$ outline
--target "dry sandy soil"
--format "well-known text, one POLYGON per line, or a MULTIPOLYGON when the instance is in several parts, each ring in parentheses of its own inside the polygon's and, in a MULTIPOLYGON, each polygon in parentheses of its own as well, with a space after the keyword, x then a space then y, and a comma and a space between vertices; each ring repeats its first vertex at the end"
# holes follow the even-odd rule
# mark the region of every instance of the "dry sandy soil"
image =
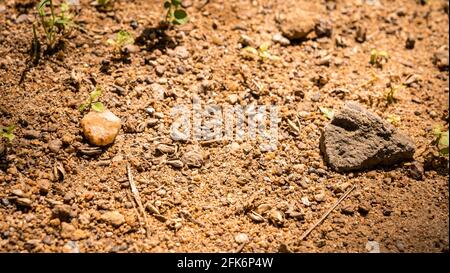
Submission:
POLYGON ((448 252, 449 214, 448 161, 427 164, 425 155, 432 147, 432 127, 438 124, 448 128, 449 71, 433 62, 434 54, 443 46, 448 46, 448 1, 429 0, 425 5, 418 1, 357 0, 315 1, 279 0, 236 0, 184 1, 191 22, 164 32, 156 28, 163 17, 162 0, 116 1, 110 11, 100 11, 83 0, 80 8, 74 11, 77 27, 65 40, 65 47, 54 54, 43 56, 37 65, 30 66, 29 50, 37 0, 0 0, 0 125, 16 124, 14 141, 0 141, 0 252, 11 252, 368 252, 367 243, 379 245, 381 252, 448 252), (409 163, 352 173, 337 173, 327 167, 320 153, 319 138, 322 128, 330 121, 320 112, 319 107, 338 109, 347 100, 357 101, 383 118, 399 117, 394 126, 414 140, 419 171, 409 163), (171 108, 176 105, 191 106, 194 95, 205 103, 272 104, 278 106, 279 123, 277 151, 261 151, 256 140, 219 142, 173 141, 170 136, 171 108), (268 51, 282 60, 263 62, 242 57, 242 35, 246 35, 257 45, 271 40, 292 10, 310 11, 307 16, 319 16, 324 22, 325 34, 318 31, 289 45, 273 44, 268 51), (100 150, 90 146, 81 131, 79 106, 96 85, 103 89, 102 103, 122 120, 122 128, 113 144, 100 150), (106 40, 122 28, 141 38, 126 59, 117 59, 106 40), (198 149, 203 159, 200 167, 185 166, 179 168, 166 163, 198 149), (299 238, 353 185, 355 189, 303 241, 299 238), (389 59, 381 68, 368 63, 373 48, 388 51, 389 59), (127 176, 128 163, 145 210, 145 218, 135 203, 127 176), (384 96, 386 88, 407 82, 407 86, 399 89, 396 102, 388 104, 384 96), (163 155, 155 149, 159 143, 175 144, 177 152, 163 155), (164 98, 154 97, 156 82, 165 90, 164 98), (407 37, 415 40, 414 49, 405 48, 407 37))

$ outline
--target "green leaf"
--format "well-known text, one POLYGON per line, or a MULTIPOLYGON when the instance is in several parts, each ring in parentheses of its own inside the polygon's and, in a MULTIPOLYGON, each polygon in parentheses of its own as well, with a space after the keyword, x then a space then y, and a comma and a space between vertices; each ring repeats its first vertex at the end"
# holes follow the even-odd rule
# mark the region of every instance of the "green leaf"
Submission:
POLYGON ((134 39, 131 34, 127 31, 125 30, 120 30, 117 34, 116 39, 118 45, 122 47, 129 44, 133 44, 134 43, 134 39))
POLYGON ((449 131, 447 131, 442 133, 439 139, 438 146, 438 148, 441 154, 446 155, 448 155, 449 149, 449 131))
POLYGON ((248 52, 255 55, 258 55, 258 52, 255 48, 248 46, 242 49, 242 50, 246 52, 248 52))
POLYGON ((181 5, 181 2, 183 1, 179 0, 171 0, 172 5, 177 6, 181 5))
POLYGON ((387 59, 389 56, 387 52, 385 51, 379 51, 378 54, 378 56, 382 57, 387 59))
POLYGON ((15 137, 15 135, 11 133, 3 133, 2 136, 7 139, 11 142, 15 137))
POLYGON ((37 8, 39 15, 39 16, 43 17, 47 14, 45 14, 45 9, 46 5, 51 1, 49 0, 43 0, 38 4, 37 8))
POLYGON ((268 51, 269 47, 270 47, 270 43, 268 42, 263 42, 265 43, 261 44, 259 48, 260 52, 263 52, 261 53, 268 51))
POLYGON ((13 125, 11 125, 7 127, 0 127, 0 136, 4 137, 5 138, 9 140, 7 141, 12 141, 15 137, 15 135, 13 133, 15 126, 13 125))
POLYGON ((64 28, 65 28, 70 25, 70 20, 71 19, 67 18, 60 17, 55 20, 55 25, 58 25, 64 28))
POLYGON ((436 138, 440 138, 442 134, 442 129, 443 129, 441 125, 437 125, 433 127, 433 134, 436 138))
POLYGON ((188 22, 188 17, 187 12, 181 9, 178 9, 174 11, 174 18, 175 16, 174 22, 178 24, 182 25, 188 22))
POLYGON ((334 114, 334 113, 332 109, 324 107, 319 107, 320 110, 325 117, 331 120, 332 118, 333 120, 334 114))
POLYGON ((171 6, 171 5, 170 1, 165 1, 164 3, 164 7, 165 9, 169 9, 171 6))
POLYGON ((70 7, 68 3, 63 3, 60 5, 60 9, 61 13, 65 13, 69 11, 70 9, 70 7))
POLYGON ((97 112, 103 112, 105 109, 104 105, 102 104, 104 103, 99 102, 95 102, 91 104, 92 111, 93 110, 97 112))
POLYGON ((111 0, 98 0, 96 1, 98 5, 102 6, 106 6, 110 1, 111 0))
POLYGON ((96 87, 96 89, 90 93, 90 100, 92 101, 94 101, 99 100, 97 99, 101 96, 102 92, 100 87, 96 87))
POLYGON ((78 109, 80 113, 81 111, 81 113, 84 112, 87 106, 87 104, 81 104, 78 109))
POLYGON ((271 54, 270 53, 266 51, 263 51, 259 53, 260 58, 264 60, 267 59, 271 58, 271 54))
POLYGON ((371 64, 375 64, 376 62, 376 58, 377 60, 378 53, 376 49, 372 49, 370 55, 370 62, 371 64))

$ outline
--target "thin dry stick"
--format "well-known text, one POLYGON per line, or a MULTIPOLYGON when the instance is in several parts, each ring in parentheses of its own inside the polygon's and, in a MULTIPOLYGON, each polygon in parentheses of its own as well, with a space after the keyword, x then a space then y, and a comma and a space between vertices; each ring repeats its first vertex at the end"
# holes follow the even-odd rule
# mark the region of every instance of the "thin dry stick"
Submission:
POLYGON ((145 224, 147 232, 147 237, 151 236, 150 235, 150 230, 145 212, 144 208, 142 204, 140 196, 137 188, 134 182, 134 180, 131 171, 130 165, 127 162, 127 170, 128 178, 130 185, 132 193, 137 204, 139 208, 144 219, 145 224))
POLYGON ((238 248, 235 253, 241 253, 245 246, 246 246, 247 242, 243 242, 238 248))
POLYGON ((342 202, 356 186, 354 185, 328 210, 317 222, 301 235, 300 240, 301 241, 305 239, 321 222, 325 220, 328 215, 342 202))
POLYGON ((165 138, 161 136, 156 136, 158 137, 155 137, 148 139, 149 142, 161 139, 165 138))
POLYGON ((287 122, 291 129, 293 129, 295 131, 296 135, 299 135, 300 134, 300 130, 296 125, 294 122, 289 119, 287 119, 287 122))
POLYGON ((136 212, 138 219, 139 223, 142 223, 143 222, 140 215, 139 211, 136 206, 135 203, 134 199, 133 198, 129 192, 130 191, 126 191, 127 195, 127 196, 130 200, 132 204, 133 208, 136 212))

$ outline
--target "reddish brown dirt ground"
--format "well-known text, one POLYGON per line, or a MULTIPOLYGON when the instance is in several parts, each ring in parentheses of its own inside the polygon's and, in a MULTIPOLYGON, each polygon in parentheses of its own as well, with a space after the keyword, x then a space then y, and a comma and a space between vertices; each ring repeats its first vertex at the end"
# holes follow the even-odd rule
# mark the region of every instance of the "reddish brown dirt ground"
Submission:
POLYGON ((337 109, 347 100, 357 101, 383 118, 395 115, 401 119, 395 126, 413 139, 416 146, 415 159, 421 164, 433 138, 431 131, 434 125, 448 126, 449 71, 442 71, 432 62, 434 53, 448 44, 448 2, 435 0, 421 6, 418 1, 356 0, 318 1, 276 0, 237 0, 185 1, 191 22, 166 32, 172 42, 158 49, 147 49, 143 46, 131 53, 128 61, 114 60, 112 48, 105 41, 122 28, 138 37, 145 28, 155 27, 163 17, 162 1, 116 1, 110 12, 102 12, 83 0, 74 20, 80 27, 66 38, 65 48, 54 55, 42 57, 38 65, 30 68, 20 85, 19 80, 28 65, 36 0, 0 0, 0 125, 16 124, 15 139, 10 143, 2 139, 1 145, 8 148, 0 160, 0 252, 233 252, 239 250, 243 252, 367 252, 367 241, 377 241, 381 252, 448 252, 449 216, 448 174, 436 169, 425 170, 422 181, 412 177, 407 163, 380 169, 341 174, 328 169, 319 151, 320 130, 328 121, 319 110, 319 106, 337 109), (236 95, 239 105, 275 103, 279 108, 279 144, 275 152, 261 152, 256 141, 197 143, 174 141, 170 138, 171 108, 176 105, 191 105, 194 94, 204 102, 222 104, 230 101, 230 95, 236 95), (279 26, 277 22, 293 8, 312 11, 332 24, 332 37, 311 37, 287 46, 273 44, 268 50, 282 60, 261 62, 242 58, 240 38, 244 33, 258 44, 271 41, 279 26), (89 145, 81 132, 79 107, 95 85, 103 87, 102 100, 106 107, 122 119, 123 126, 114 143, 94 156, 83 155, 89 145), (203 165, 199 168, 184 167, 179 169, 166 164, 166 155, 159 155, 154 149, 159 142, 176 144, 179 152, 171 157, 175 160, 198 145, 203 155, 203 165), (129 163, 144 206, 150 204, 160 212, 159 216, 146 209, 149 234, 134 204, 127 178, 126 164, 129 163), (339 189, 344 183, 357 188, 302 242, 299 237, 344 194, 339 189), (388 85, 399 84, 412 74, 419 79, 398 91, 397 102, 388 105, 383 96, 388 85), (389 61, 380 68, 369 65, 370 51, 375 48, 389 53, 389 61), (263 204, 270 206, 273 212, 257 223, 246 212, 263 204), (145 110, 151 106, 160 114, 156 125, 137 129, 151 118, 145 110), (163 99, 155 99, 152 83, 159 83, 167 92, 163 99), (111 211, 121 214, 115 226, 105 220, 104 214, 111 211), (295 136, 286 121, 298 119, 299 134, 295 136), (367 30, 366 40, 361 43, 355 40, 358 28, 367 30), (174 50, 175 45, 185 47, 189 54, 180 58, 174 50), (404 44, 409 34, 415 38, 414 49, 406 49, 404 44), (55 165, 65 170, 64 180, 54 176, 55 165), (283 223, 277 225, 272 221, 278 212, 283 223), (346 47, 338 46, 335 39, 344 39, 346 47), (241 242, 240 232, 248 236, 248 242, 241 242), (74 87, 73 73, 79 81, 79 88, 74 87))

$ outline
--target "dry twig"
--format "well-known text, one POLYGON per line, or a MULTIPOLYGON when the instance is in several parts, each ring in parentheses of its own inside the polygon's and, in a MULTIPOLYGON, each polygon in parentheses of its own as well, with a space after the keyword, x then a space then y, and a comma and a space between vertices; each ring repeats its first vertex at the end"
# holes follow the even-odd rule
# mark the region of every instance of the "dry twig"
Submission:
POLYGON ((235 253, 239 253, 242 252, 242 251, 246 245, 248 243, 244 242, 238 247, 238 248, 235 253))
POLYGON ((127 196, 130 201, 131 201, 133 208, 136 212, 138 219, 139 223, 142 223, 142 219, 140 215, 139 211, 136 206, 135 203, 135 201, 129 192, 128 190, 127 192, 127 196))
POLYGON ((143 217, 146 228, 147 237, 151 236, 150 235, 150 230, 145 212, 145 210, 142 204, 141 198, 140 197, 139 192, 134 182, 134 180, 131 171, 130 165, 127 162, 127 170, 128 178, 133 196, 143 217))
POLYGON ((342 202, 356 186, 354 185, 342 196, 340 198, 322 217, 316 222, 306 231, 301 235, 300 240, 301 241, 305 239, 321 222, 325 220, 328 215, 342 202))

